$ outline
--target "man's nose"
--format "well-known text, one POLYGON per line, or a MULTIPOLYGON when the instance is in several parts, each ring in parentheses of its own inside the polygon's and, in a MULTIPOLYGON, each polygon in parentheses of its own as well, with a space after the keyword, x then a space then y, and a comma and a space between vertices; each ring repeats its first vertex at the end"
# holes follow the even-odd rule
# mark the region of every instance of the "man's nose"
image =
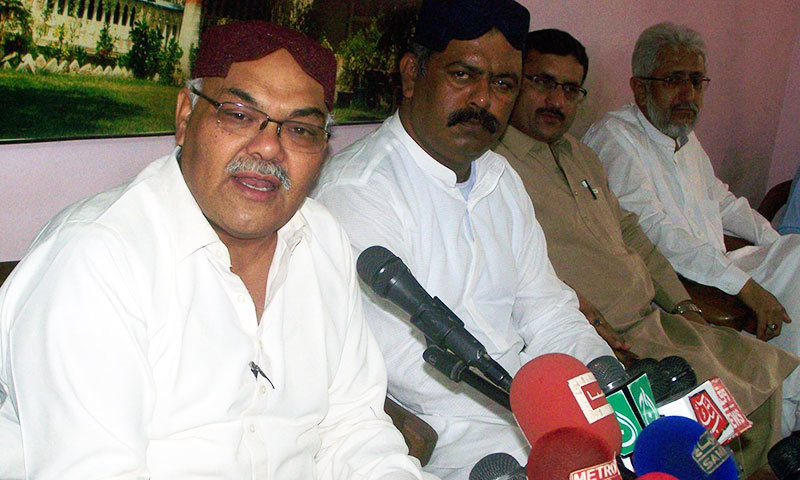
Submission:
POLYGON ((470 100, 471 103, 481 108, 486 109, 491 105, 491 90, 488 79, 482 79, 474 83, 470 100))
POLYGON ((547 92, 546 99, 547 105, 562 108, 568 103, 564 90, 562 85, 555 85, 555 87, 547 92))
POLYGON ((248 153, 258 153, 264 158, 271 158, 277 161, 283 158, 281 154, 283 150, 279 133, 279 124, 273 121, 269 121, 267 125, 248 141, 247 149, 248 153))

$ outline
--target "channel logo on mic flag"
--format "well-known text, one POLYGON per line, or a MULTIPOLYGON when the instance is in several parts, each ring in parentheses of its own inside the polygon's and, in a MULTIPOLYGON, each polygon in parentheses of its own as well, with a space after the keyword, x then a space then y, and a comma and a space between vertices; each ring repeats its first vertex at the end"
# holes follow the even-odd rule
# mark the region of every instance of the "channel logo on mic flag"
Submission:
POLYGON ((722 411, 711 398, 709 392, 702 390, 689 397, 690 404, 695 413, 698 422, 709 430, 713 434, 715 438, 720 438, 724 430, 728 427, 729 423, 722 411))
POLYGON ((632 453, 637 439, 643 428, 659 418, 660 414, 658 412, 649 381, 645 373, 637 378, 621 389, 608 395, 607 400, 612 407, 621 429, 622 439, 621 456, 626 456, 632 453))
POLYGON ((608 402, 594 376, 591 372, 588 372, 568 380, 568 385, 576 401, 584 415, 588 423, 592 424, 613 413, 612 407, 608 402))

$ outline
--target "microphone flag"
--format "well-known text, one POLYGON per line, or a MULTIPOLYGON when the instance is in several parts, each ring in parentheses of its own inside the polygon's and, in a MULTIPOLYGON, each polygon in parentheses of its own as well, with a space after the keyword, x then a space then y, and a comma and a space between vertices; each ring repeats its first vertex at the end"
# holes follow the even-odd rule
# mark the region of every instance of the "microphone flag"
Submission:
POLYGON ((622 439, 621 456, 627 456, 632 453, 637 439, 645 427, 660 417, 647 375, 644 373, 615 392, 606 395, 607 401, 612 407, 621 429, 622 439))

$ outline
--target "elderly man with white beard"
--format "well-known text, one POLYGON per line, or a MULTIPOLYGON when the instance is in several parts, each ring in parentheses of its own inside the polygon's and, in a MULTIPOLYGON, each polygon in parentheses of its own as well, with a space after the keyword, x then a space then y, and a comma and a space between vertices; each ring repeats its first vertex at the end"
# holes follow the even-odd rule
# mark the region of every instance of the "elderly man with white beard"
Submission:
MULTIPOLYGON (((582 140, 595 150, 607 170, 610 185, 623 209, 636 213, 643 230, 680 274, 699 283, 713 286, 738 297, 753 310, 757 318, 757 337, 797 355, 800 346, 800 236, 778 234, 763 217, 750 207, 746 199, 734 197, 725 184, 715 177, 710 160, 693 131, 710 80, 706 74, 706 48, 699 33, 683 26, 662 22, 647 29, 639 36, 632 58, 633 77, 629 81, 636 103, 607 114, 586 133, 582 140), (723 232, 751 241, 755 245, 732 251, 725 251, 723 232)), ((782 425, 784 436, 800 428, 800 421, 794 412, 784 407, 782 425)))

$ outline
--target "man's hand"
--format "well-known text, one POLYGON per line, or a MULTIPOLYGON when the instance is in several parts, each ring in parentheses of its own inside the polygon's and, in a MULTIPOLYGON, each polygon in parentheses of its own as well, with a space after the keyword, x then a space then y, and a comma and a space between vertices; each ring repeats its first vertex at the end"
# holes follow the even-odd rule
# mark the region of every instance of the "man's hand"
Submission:
POLYGON ((775 297, 751 278, 745 284, 737 295, 737 297, 755 312, 757 320, 757 338, 766 341, 776 337, 780 334, 783 323, 791 323, 791 320, 783 307, 775 297))
POLYGON ((587 299, 580 294, 576 292, 579 300, 579 309, 593 326, 599 335, 607 342, 614 352, 616 357, 627 367, 633 361, 637 359, 636 355, 630 352, 630 347, 618 333, 613 330, 613 329, 596 307, 587 299))

